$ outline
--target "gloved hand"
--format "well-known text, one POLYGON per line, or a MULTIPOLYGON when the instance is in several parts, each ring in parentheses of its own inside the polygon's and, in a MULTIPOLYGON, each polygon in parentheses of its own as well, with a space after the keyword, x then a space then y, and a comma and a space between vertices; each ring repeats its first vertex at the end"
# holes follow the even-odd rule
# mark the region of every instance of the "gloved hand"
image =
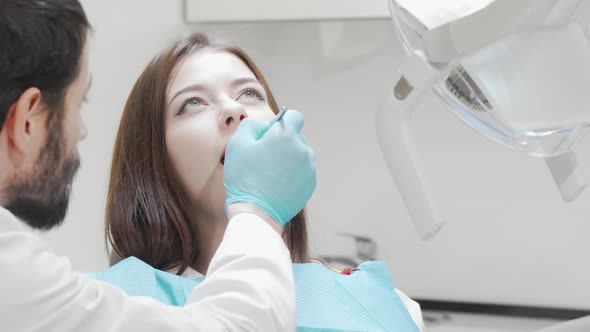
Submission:
POLYGON ((295 110, 288 110, 281 120, 271 125, 271 122, 261 122, 247 118, 243 120, 227 146, 224 165, 224 180, 226 195, 226 211, 229 204, 242 202, 254 204, 269 215, 282 226, 289 222, 294 216, 302 210, 316 188, 315 155, 313 151, 306 143, 300 131, 303 126, 303 115, 295 110))

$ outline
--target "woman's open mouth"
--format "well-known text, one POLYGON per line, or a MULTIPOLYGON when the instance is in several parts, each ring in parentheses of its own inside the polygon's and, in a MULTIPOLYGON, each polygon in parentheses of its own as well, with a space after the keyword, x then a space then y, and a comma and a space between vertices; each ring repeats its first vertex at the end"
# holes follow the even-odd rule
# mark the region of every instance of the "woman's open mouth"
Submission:
POLYGON ((224 148, 221 155, 220 161, 222 165, 224 165, 225 159, 226 148, 224 148))

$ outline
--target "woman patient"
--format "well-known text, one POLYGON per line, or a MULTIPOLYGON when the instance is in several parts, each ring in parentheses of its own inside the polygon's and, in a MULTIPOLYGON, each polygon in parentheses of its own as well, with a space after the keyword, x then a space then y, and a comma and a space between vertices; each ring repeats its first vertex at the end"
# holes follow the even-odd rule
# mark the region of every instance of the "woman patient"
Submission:
MULTIPOLYGON (((206 273, 210 262, 221 241, 228 222, 225 209, 224 165, 225 147, 242 120, 248 118, 266 122, 273 119, 279 108, 261 72, 244 51, 237 47, 209 41, 205 34, 193 33, 177 41, 157 55, 147 66, 133 87, 124 109, 115 145, 107 203, 106 235, 116 257, 127 258, 110 269, 94 276, 117 285, 134 295, 152 296, 162 299, 157 294, 184 292, 197 284, 206 273), (152 286, 133 280, 157 280, 152 286)), ((366 262, 349 275, 336 272, 309 257, 305 211, 301 212, 283 228, 283 238, 290 251, 294 267, 297 296, 297 325, 299 330, 362 331, 418 331, 424 328, 419 305, 394 288, 387 266, 380 262, 366 262)), ((183 305, 178 299, 170 303, 183 305)))

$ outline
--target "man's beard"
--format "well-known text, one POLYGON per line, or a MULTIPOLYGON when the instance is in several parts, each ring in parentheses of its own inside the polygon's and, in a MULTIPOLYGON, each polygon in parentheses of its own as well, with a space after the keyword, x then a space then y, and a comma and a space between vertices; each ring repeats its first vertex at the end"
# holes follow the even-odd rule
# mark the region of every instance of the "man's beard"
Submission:
POLYGON ((56 114, 52 125, 48 125, 48 141, 41 152, 32 172, 28 174, 17 174, 6 191, 8 202, 4 207, 10 211, 18 218, 37 229, 48 230, 61 224, 67 211, 72 182, 80 164, 77 153, 68 154, 62 129, 60 116, 56 114))

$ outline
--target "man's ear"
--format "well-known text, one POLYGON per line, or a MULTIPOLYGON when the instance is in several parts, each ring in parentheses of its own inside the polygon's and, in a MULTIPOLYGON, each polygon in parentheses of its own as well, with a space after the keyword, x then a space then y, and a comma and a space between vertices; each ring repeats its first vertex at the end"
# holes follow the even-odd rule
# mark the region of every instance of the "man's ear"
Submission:
POLYGON ((12 157, 25 157, 31 154, 36 154, 40 144, 45 139, 46 131, 46 121, 47 117, 42 114, 43 107, 41 91, 38 88, 32 87, 23 92, 9 110, 4 126, 4 130, 6 130, 9 151, 12 157))

